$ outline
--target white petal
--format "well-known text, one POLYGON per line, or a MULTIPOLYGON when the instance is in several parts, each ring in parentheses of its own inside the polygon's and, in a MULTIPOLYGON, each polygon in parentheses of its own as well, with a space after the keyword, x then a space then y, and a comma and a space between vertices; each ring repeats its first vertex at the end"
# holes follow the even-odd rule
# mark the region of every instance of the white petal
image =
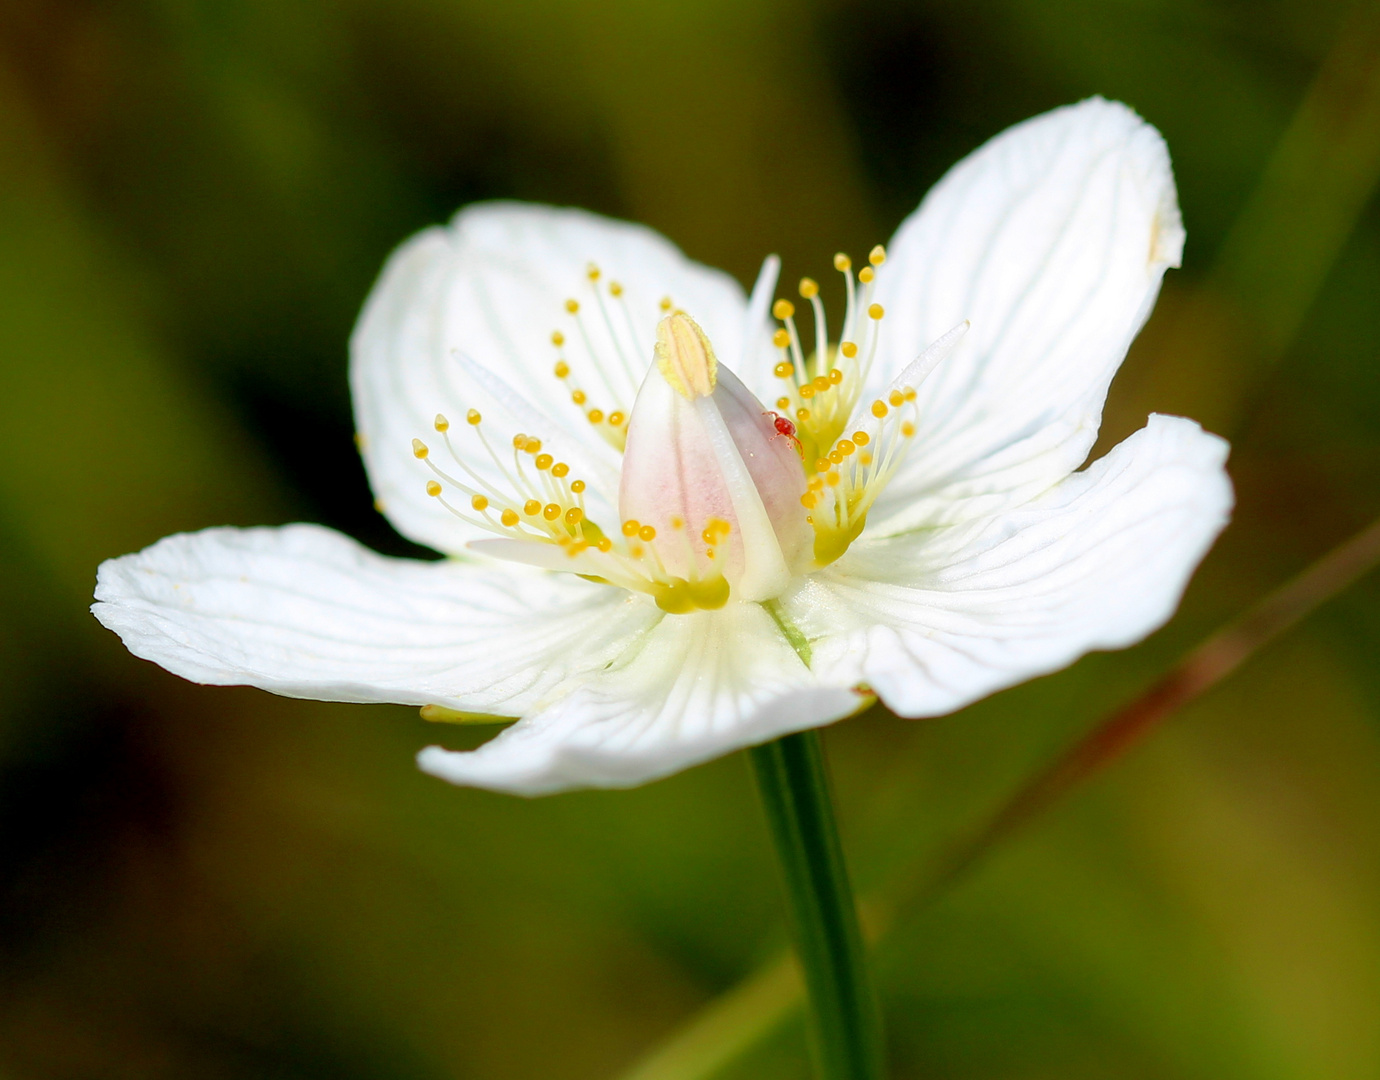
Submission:
POLYGON ((877 534, 979 514, 1033 496, 1080 465, 1095 440, 1107 387, 1154 302, 1164 270, 1178 264, 1184 238, 1168 154, 1160 134, 1123 105, 1096 98, 1028 120, 995 138, 952 169, 901 227, 878 274, 877 297, 885 308, 878 365, 881 379, 890 378, 935 339, 962 320, 971 320, 971 332, 920 388, 918 433, 906 463, 874 510, 870 523, 877 534))
POLYGON ((630 787, 740 748, 847 716, 869 700, 847 689, 822 687, 782 637, 771 617, 758 604, 734 603, 720 611, 668 617, 597 680, 590 681, 559 702, 507 730, 474 752, 459 753, 431 746, 418 757, 423 770, 454 783, 532 796, 578 787, 630 787))
POLYGON ((612 513, 620 454, 599 436, 585 414, 590 408, 627 413, 651 358, 660 299, 667 295, 702 324, 726 357, 741 351, 746 305, 741 288, 730 277, 687 260, 675 246, 649 229, 580 211, 511 203, 469 206, 447 228, 430 228, 408 241, 390 258, 361 315, 352 339, 351 382, 364 459, 375 495, 397 529, 414 540, 454 554, 483 533, 453 517, 424 491, 431 474, 412 454, 413 437, 432 446, 432 461, 458 476, 432 427, 437 412, 448 417, 455 447, 469 465, 506 490, 493 463, 463 421, 468 409, 478 409, 502 456, 516 432, 540 437, 548 450, 589 481, 591 514, 612 513), (550 335, 562 331, 571 375, 562 381, 552 373, 558 356, 550 335), (567 298, 580 302, 579 321, 564 309, 567 298), (621 302, 607 292, 611 280, 624 287, 621 302), (583 408, 570 400, 577 387, 589 396, 583 408), (586 271, 596 263, 601 277, 593 284, 586 271))
POLYGON ((843 685, 865 682, 895 711, 908 716, 940 715, 1021 680, 1061 668, 1089 650, 1126 647, 1158 627, 1171 615, 1192 572, 1228 519, 1233 493, 1224 469, 1227 445, 1188 420, 1154 415, 1148 425, 1102 458, 1029 505, 962 526, 857 542, 843 559, 781 600, 784 608, 812 642, 813 665, 822 679, 843 685))
POLYGON ((385 558, 328 529, 308 524, 278 528, 216 529, 168 537, 142 552, 105 562, 99 569, 94 614, 136 654, 188 679, 214 685, 250 685, 284 695, 328 700, 430 704, 499 715, 516 715, 537 708, 612 661, 658 621, 656 608, 617 589, 526 568, 385 558))

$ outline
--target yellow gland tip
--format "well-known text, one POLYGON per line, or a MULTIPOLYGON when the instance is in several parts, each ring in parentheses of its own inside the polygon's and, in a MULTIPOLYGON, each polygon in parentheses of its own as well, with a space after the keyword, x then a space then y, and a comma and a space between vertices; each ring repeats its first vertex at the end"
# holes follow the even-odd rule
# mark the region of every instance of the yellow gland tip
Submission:
POLYGON ((541 453, 536 457, 535 466, 539 471, 543 471, 551 467, 554 462, 553 456, 547 453, 541 453))
POLYGON ((586 485, 584 481, 577 479, 571 483, 571 489, 575 494, 579 494, 585 491, 586 485))
POLYGON ((888 396, 888 400, 891 406, 896 407, 900 407, 905 401, 905 394, 900 390, 892 390, 888 396))
POLYGON ((604 418, 602 410, 596 408, 591 410, 587 413, 589 421, 593 424, 598 424, 602 422, 604 418))
POLYGON ((650 542, 654 540, 657 534, 656 529, 650 525, 642 525, 637 532, 638 537, 645 542, 650 542))
POLYGON ((840 352, 847 358, 851 359, 856 357, 858 352, 858 348, 856 344, 850 341, 843 341, 840 346, 840 352))
POLYGON ((916 431, 915 425, 909 421, 904 421, 901 426, 901 432, 902 436, 908 438, 913 437, 916 431))
POLYGON ((815 473, 823 473, 829 471, 830 463, 828 459, 822 457, 815 461, 815 473))
POLYGON ((567 312, 573 315, 578 313, 579 309, 579 305, 578 301, 572 298, 567 300, 564 305, 567 312))
POLYGON ((503 525, 507 527, 511 527, 518 524, 519 518, 518 514, 510 508, 503 510, 500 516, 500 520, 503 525))
POLYGON ((828 381, 832 384, 837 385, 842 383, 844 377, 842 372, 840 369, 834 368, 828 374, 828 381))
POLYGON ((607 420, 610 425, 614 427, 621 427, 626 419, 623 413, 616 410, 608 414, 607 420))
POLYGON ((564 379, 569 375, 570 369, 568 364, 563 360, 556 362, 553 370, 555 375, 558 379, 564 379))
POLYGON ((857 446, 866 446, 871 439, 866 432, 860 430, 853 433, 852 440, 857 446))
POLYGON ((872 267, 866 266, 859 271, 858 280, 864 284, 870 284, 874 279, 875 273, 872 267))
POLYGON ((527 437, 524 433, 518 433, 513 436, 512 443, 515 449, 521 450, 525 445, 527 437))
POLYGON ((551 521, 557 519, 561 514, 561 507, 556 504, 552 503, 546 505, 542 510, 542 515, 546 520, 551 521))
POLYGON ((429 451, 426 445, 418 438, 413 438, 412 443, 412 449, 415 457, 419 459, 425 459, 428 455, 429 451))
POLYGON ((426 490, 427 494, 433 497, 439 496, 442 492, 442 488, 441 484, 434 480, 429 480, 426 485, 426 490))
POLYGON ((438 413, 434 420, 434 426, 436 431, 440 433, 444 433, 448 431, 449 425, 448 419, 443 415, 438 413))
POLYGON ((805 299, 812 299, 818 295, 819 291, 818 283, 809 277, 801 278, 798 288, 800 296, 805 299))
POLYGON ((874 303, 869 306, 868 311, 869 317, 875 321, 883 319, 884 313, 884 307, 878 303, 874 303))
POLYGON ((488 498, 481 494, 476 494, 471 499, 471 505, 474 510, 482 512, 488 508, 488 498))
POLYGON ((778 328, 773 334, 772 340, 774 345, 778 348, 787 348, 790 343, 790 337, 788 332, 783 328, 778 328))
POLYGON ((541 510, 541 505, 539 501, 534 499, 529 499, 524 503, 523 512, 528 516, 536 516, 541 510))
POLYGON ((802 407, 797 410, 797 418, 799 422, 804 423, 808 421, 811 415, 810 409, 802 407))
POLYGON ((816 391, 816 388, 813 382, 807 382, 799 387, 799 393, 802 398, 807 399, 813 397, 816 391))
POLYGON ((793 317, 795 309, 793 304, 789 301, 785 299, 779 299, 774 302, 772 310, 773 317, 779 320, 785 320, 793 317))
POLYGON ((850 256, 840 252, 835 254, 833 261, 834 268, 841 272, 846 272, 850 270, 852 265, 850 256))
POLYGON ((618 281, 610 281, 609 288, 610 295, 617 297, 621 296, 623 292, 623 286, 618 281))
POLYGON ((783 410, 788 409, 791 403, 789 397, 784 396, 777 399, 776 404, 777 408, 783 410))
POLYGON ((564 334, 558 330, 551 333, 551 341, 554 346, 559 347, 563 345, 565 341, 564 334))
POLYGON ((601 272, 599 267, 595 264, 591 262, 587 267, 586 273, 590 281, 596 281, 599 279, 601 272))
POLYGON ((664 312, 669 312, 673 306, 671 298, 668 296, 663 297, 659 303, 660 310, 664 312))
POLYGON ((774 369, 774 374, 779 378, 788 378, 792 376, 794 368, 792 363, 783 361, 777 364, 774 369))
POLYGON ((885 249, 882 245, 878 244, 870 252, 868 257, 870 263, 874 266, 880 266, 886 261, 886 253, 885 249))
POLYGON ((582 406, 587 401, 587 396, 583 390, 576 389, 578 390, 573 391, 571 396, 572 402, 578 406, 582 406))
POLYGON ((572 507, 565 512, 565 520, 567 524, 573 526, 577 525, 583 520, 584 514, 583 510, 578 507, 572 507))
POLYGON ((477 426, 481 423, 482 417, 479 411, 471 408, 467 413, 466 418, 468 424, 472 426, 477 426))
POLYGON ((523 449, 530 454, 536 455, 541 450, 542 444, 541 439, 534 437, 528 437, 523 448, 523 449))
POLYGON ((569 470, 568 464, 562 462, 558 462, 551 468, 552 475, 557 478, 563 478, 568 474, 569 470))
POLYGON ((612 548, 612 541, 607 537, 600 537, 596 544, 597 550, 603 553, 608 553, 612 548))
POLYGON ((844 439, 839 441, 835 448, 843 456, 848 456, 854 453, 856 448, 853 442, 847 439, 844 439))
POLYGON ((885 417, 889 411, 886 404, 880 400, 875 400, 871 407, 871 411, 874 416, 880 419, 885 417))
POLYGON ((641 524, 635 519, 629 519, 622 524, 621 529, 624 536, 631 538, 637 534, 641 524))

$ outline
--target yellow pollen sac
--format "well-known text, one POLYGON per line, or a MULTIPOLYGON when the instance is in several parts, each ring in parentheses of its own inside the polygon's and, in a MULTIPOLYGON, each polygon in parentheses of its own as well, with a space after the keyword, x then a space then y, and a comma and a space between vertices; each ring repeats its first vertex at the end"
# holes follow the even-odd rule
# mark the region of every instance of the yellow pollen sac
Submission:
POLYGON ((834 368, 829 371, 828 376, 828 381, 832 384, 837 385, 842 383, 844 377, 842 372, 840 369, 834 368))
POLYGON ((841 272, 845 272, 850 270, 852 265, 850 257, 843 253, 838 253, 834 256, 833 263, 835 269, 841 272))
POLYGON ((813 509, 817 504, 819 497, 814 491, 808 491, 800 497, 801 504, 807 509, 813 509))
POLYGON ((638 537, 645 542, 651 542, 657 535, 656 530, 652 525, 642 525, 638 530, 638 537))
POLYGON ((488 498, 481 494, 476 494, 471 499, 471 505, 474 510, 482 512, 488 508, 488 498))
POLYGON ((813 397, 816 392, 816 388, 812 381, 799 387, 799 393, 801 397, 807 399, 813 397))
POLYGON ((503 510, 500 516, 500 520, 503 525, 509 527, 515 526, 519 520, 519 516, 513 509, 508 508, 503 510))
POLYGON ((704 543, 712 547, 718 543, 718 533, 708 528, 702 531, 701 538, 704 543))
POLYGON ((678 516, 674 516, 670 519, 669 523, 672 529, 678 530, 684 528, 684 520, 678 516))
POLYGON ((553 503, 545 506, 542 511, 542 516, 549 521, 553 521, 561 515, 561 507, 553 503))
POLYGON ((550 454, 542 453, 537 456, 535 462, 535 466, 539 471, 543 471, 551 467, 554 462, 554 458, 550 454))
POLYGON ((777 399, 776 404, 777 408, 783 410, 788 409, 791 403, 789 397, 784 396, 777 399))
POLYGON ((427 494, 433 497, 439 496, 442 492, 442 488, 441 484, 434 480, 429 480, 426 485, 427 494))
POLYGON ((774 373, 778 378, 787 378, 791 377, 794 371, 794 367, 792 363, 783 361, 775 366, 774 373))
POLYGON ((659 304, 660 311, 666 312, 670 311, 673 305, 670 297, 668 296, 662 298, 659 304))
POLYGON ((793 317, 795 309, 793 304, 789 301, 785 299, 779 299, 774 302, 772 309, 772 314, 774 318, 783 321, 793 317))
POLYGON ((551 341, 554 346, 559 347, 563 345, 565 341, 564 334, 558 330, 552 332, 551 341))
POLYGON ((828 376, 821 375, 814 377, 813 384, 817 393, 827 391, 832 386, 831 381, 828 376))
POLYGON ((583 406, 587 399, 587 397, 584 391, 578 389, 573 391, 571 396, 573 403, 579 406, 583 406))
POLYGON ((856 357, 858 352, 858 348, 856 344, 850 341, 843 341, 840 346, 840 352, 847 358, 851 359, 856 357))
POLYGON ((803 407, 798 409, 796 414, 799 422, 804 423, 810 419, 811 413, 809 409, 803 407))
POLYGON ((868 307, 868 316, 875 321, 881 320, 884 316, 884 310, 883 306, 877 303, 873 303, 868 307))
POLYGON ((541 505, 539 501, 534 499, 530 499, 525 502, 523 508, 523 512, 528 516, 536 516, 541 510, 541 505))
POLYGON ((829 487, 837 486, 840 482, 840 474, 836 471, 830 471, 825 478, 829 487))
POLYGON ((790 343, 790 339, 789 332, 779 327, 774 333, 772 339, 774 345, 778 348, 787 348, 790 343))
POLYGON ((905 394, 900 390, 892 390, 888 396, 888 400, 891 406, 896 407, 900 407, 905 401, 905 394))
POLYGON ((568 525, 573 526, 577 525, 583 520, 584 514, 583 510, 577 507, 573 507, 565 512, 565 521, 568 525))
POLYGON ((819 285, 812 279, 807 277, 801 279, 798 287, 800 296, 806 299, 812 299, 818 295, 819 291, 819 285))
POLYGON ((639 531, 640 523, 635 519, 630 519, 622 523, 621 530, 623 535, 630 538, 636 535, 639 531))
POLYGON ((863 431, 857 431, 853 433, 852 440, 859 447, 867 445, 870 439, 867 433, 863 431))
POLYGON ((569 374, 569 365, 563 360, 556 362, 554 369, 554 374, 559 379, 565 379, 569 374))
POLYGON ((414 438, 412 442, 413 455, 419 459, 425 459, 428 455, 429 451, 427 447, 420 439, 414 438))
POLYGON ((590 281, 597 281, 601 274, 600 268, 595 263, 590 263, 587 268, 587 275, 590 281))
POLYGON ((602 553, 608 553, 612 548, 612 541, 607 537, 600 537, 595 546, 602 553))
POLYGON ((438 413, 435 418, 434 423, 435 430, 440 433, 445 433, 449 427, 449 420, 443 415, 438 413))
POLYGON ((906 402, 911 402, 915 400, 917 395, 915 389, 911 387, 905 387, 903 391, 906 402))
POLYGON ((900 430, 903 437, 910 438, 914 436, 916 431, 915 425, 911 421, 906 421, 902 423, 900 430))
POLYGON ((885 248, 879 244, 873 248, 869 254, 869 262, 874 266, 880 266, 886 261, 886 253, 885 248))
POLYGON ((611 281, 609 285, 609 294, 615 297, 620 297, 623 292, 623 286, 618 281, 611 281))
POLYGON ((823 457, 816 460, 815 465, 815 473, 822 473, 827 472, 830 466, 830 463, 828 459, 823 457))
POLYGON ((580 305, 576 299, 568 299, 565 303, 565 310, 572 315, 578 313, 580 305))
POLYGON ((864 284, 870 284, 874 279, 875 273, 872 267, 868 266, 863 268, 859 271, 858 280, 864 284))
POLYGON ((571 488, 572 492, 579 494, 585 491, 586 485, 584 481, 577 479, 571 483, 571 488))
POLYGON ((863 466, 870 465, 874 460, 873 455, 869 452, 863 452, 859 458, 859 463, 863 466))
POLYGON ((684 397, 692 400, 712 394, 717 384, 717 359, 708 338, 696 322, 683 312, 677 312, 662 319, 657 326, 654 353, 658 369, 669 384, 684 397))
POLYGON ((589 421, 593 424, 598 424, 602 422, 604 418, 602 410, 596 408, 591 410, 587 413, 589 421))
POLYGON ((513 447, 519 450, 523 449, 527 441, 527 436, 522 433, 518 433, 513 436, 512 443, 513 447))
POLYGON ((614 427, 621 427, 625 419, 624 415, 619 411, 614 411, 608 414, 608 423, 614 427))
POLYGON ((880 399, 873 402, 871 409, 872 414, 879 419, 885 417, 889 411, 886 404, 880 399))
POLYGON ((842 462, 844 456, 839 449, 835 448, 827 454, 829 461, 835 464, 838 464, 842 462))
POLYGON ((479 411, 471 408, 467 413, 466 418, 468 424, 472 426, 477 426, 481 423, 482 417, 479 411))
POLYGON ((568 464, 561 462, 557 462, 552 468, 552 475, 557 478, 564 478, 569 472, 569 468, 568 464))
POLYGON ((839 442, 835 448, 842 456, 848 456, 855 452, 856 446, 851 440, 844 439, 839 442))

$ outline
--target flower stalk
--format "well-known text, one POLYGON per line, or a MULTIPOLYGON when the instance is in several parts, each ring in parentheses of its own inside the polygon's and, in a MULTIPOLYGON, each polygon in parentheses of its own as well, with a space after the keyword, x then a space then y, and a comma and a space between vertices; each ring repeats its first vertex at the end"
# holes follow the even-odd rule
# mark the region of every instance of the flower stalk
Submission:
POLYGON ((819 1080, 881 1080, 884 1074, 880 1016, 866 964, 863 940, 836 824, 819 733, 811 730, 783 737, 749 751, 770 830, 782 868, 793 935, 809 1002, 811 1043, 819 1080))

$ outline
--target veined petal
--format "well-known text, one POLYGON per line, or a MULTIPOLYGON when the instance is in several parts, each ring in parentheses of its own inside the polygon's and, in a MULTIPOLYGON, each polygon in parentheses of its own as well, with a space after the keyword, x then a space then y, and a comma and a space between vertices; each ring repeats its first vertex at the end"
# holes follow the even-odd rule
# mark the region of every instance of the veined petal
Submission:
MULTIPOLYGON (((424 490, 430 474, 413 456, 412 439, 438 441, 432 426, 438 412, 450 420, 457 451, 479 476, 502 489, 502 472, 462 423, 471 408, 479 412, 495 436, 500 458, 514 433, 534 436, 590 483, 591 513, 611 511, 616 492, 620 434, 610 429, 614 413, 626 417, 648 364, 663 298, 694 313, 726 357, 741 355, 747 301, 731 277, 688 260, 676 247, 650 229, 577 210, 511 203, 469 206, 448 227, 427 229, 407 242, 392 255, 363 310, 351 341, 351 383, 364 461, 376 496, 395 527, 416 541, 453 554, 485 533, 453 516, 424 490)), ((457 469, 435 445, 432 456, 453 473, 457 469)))
POLYGON ((1083 472, 1076 473, 1030 504, 961 526, 858 541, 841 561, 782 598, 783 607, 812 643, 813 666, 823 680, 844 685, 865 682, 893 709, 906 716, 941 715, 1019 681, 1061 668, 1089 650, 1127 647, 1161 625, 1172 613, 1193 570, 1228 519, 1233 495, 1224 467, 1227 443, 1181 418, 1152 416, 1149 424, 1083 472))
POLYGON ((537 708, 622 655, 661 617, 651 603, 604 586, 516 566, 392 559, 377 555, 339 533, 309 524, 278 528, 219 528, 168 537, 142 552, 105 562, 99 569, 94 615, 136 654, 192 681, 216 685, 251 685, 283 695, 326 700, 433 704, 482 713, 514 716, 537 708))
POLYGON ((917 434, 906 462, 874 509, 869 525, 874 536, 979 515, 1036 495, 1080 465, 1096 439, 1106 388, 1153 304, 1165 268, 1178 265, 1184 238, 1168 154, 1160 134, 1123 105, 1096 98, 1031 119, 999 135, 952 169, 897 232, 877 279, 877 297, 888 312, 877 363, 881 379, 890 378, 940 334, 966 318, 973 325, 964 340, 919 388, 917 434))
POLYGON ((418 756, 422 770, 452 782, 531 796, 580 787, 632 787, 737 749, 844 717, 869 701, 848 689, 822 685, 794 653, 769 615, 760 605, 746 603, 664 619, 601 675, 472 752, 453 752, 432 746, 418 756))

